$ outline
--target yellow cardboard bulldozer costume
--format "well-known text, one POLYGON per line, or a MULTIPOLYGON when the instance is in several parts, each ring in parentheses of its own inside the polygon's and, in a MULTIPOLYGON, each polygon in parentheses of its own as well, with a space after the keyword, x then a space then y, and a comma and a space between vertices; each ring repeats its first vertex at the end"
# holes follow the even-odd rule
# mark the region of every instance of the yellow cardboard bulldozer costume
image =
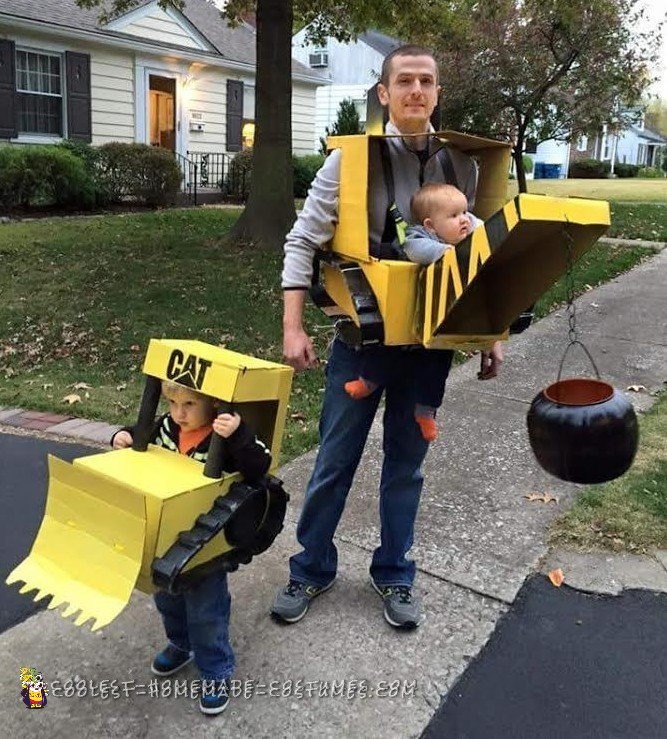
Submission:
POLYGON ((399 259, 378 259, 371 255, 369 240, 369 160, 384 137, 381 118, 371 90, 369 94, 369 131, 366 135, 329 137, 328 148, 341 148, 341 164, 338 223, 330 248, 320 251, 312 293, 313 301, 334 321, 349 344, 422 345, 428 348, 483 349, 515 332, 526 329, 530 322, 529 308, 567 271, 569 259, 576 260, 592 246, 610 225, 609 204, 603 201, 521 194, 507 203, 507 187, 510 158, 510 144, 446 130, 430 134, 433 138, 474 158, 479 171, 474 213, 485 222, 454 249, 446 250, 442 258, 427 267, 399 259))
POLYGON ((287 497, 279 480, 269 475, 258 485, 245 484, 238 473, 222 475, 219 439, 214 433, 206 465, 189 458, 147 443, 160 397, 162 380, 172 380, 204 394, 232 404, 271 452, 273 469, 277 468, 293 369, 195 341, 151 340, 143 368, 147 378, 132 449, 115 450, 76 459, 72 464, 49 456, 49 487, 44 518, 30 553, 8 576, 7 584, 23 581, 22 593, 38 589, 35 601, 52 594, 50 609, 67 602, 64 617, 80 612, 74 623, 80 625, 94 618, 93 631, 109 623, 123 610, 134 588, 151 593, 156 586, 178 592, 212 569, 233 570, 269 547, 283 526, 287 497))

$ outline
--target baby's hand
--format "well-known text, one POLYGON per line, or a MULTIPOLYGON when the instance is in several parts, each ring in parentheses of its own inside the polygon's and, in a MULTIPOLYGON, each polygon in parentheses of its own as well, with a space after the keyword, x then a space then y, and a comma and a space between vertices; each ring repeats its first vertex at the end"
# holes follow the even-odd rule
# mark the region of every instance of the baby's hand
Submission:
POLYGON ((221 413, 213 422, 213 428, 215 432, 224 438, 228 438, 236 431, 240 424, 241 418, 238 413, 221 413))
POLYGON ((132 445, 133 441, 132 435, 126 430, 122 430, 115 434, 113 441, 113 449, 121 449, 129 447, 132 445))

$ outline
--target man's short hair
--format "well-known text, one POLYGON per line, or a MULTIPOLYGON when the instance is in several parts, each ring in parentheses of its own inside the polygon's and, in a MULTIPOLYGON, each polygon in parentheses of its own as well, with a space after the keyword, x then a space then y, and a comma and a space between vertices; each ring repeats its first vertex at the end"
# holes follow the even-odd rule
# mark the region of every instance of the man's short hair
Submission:
POLYGON ((452 185, 443 183, 427 183, 413 194, 410 203, 411 219, 413 223, 420 224, 427 218, 433 217, 434 211, 441 205, 443 196, 450 198, 457 194, 462 194, 460 190, 452 185))
MULTIPOLYGON (((390 52, 383 60, 379 82, 385 86, 389 84, 389 78, 393 59, 398 56, 428 56, 435 59, 432 51, 421 46, 412 44, 408 44, 399 47, 390 52)), ((437 80, 437 64, 436 62, 436 82, 437 80)))

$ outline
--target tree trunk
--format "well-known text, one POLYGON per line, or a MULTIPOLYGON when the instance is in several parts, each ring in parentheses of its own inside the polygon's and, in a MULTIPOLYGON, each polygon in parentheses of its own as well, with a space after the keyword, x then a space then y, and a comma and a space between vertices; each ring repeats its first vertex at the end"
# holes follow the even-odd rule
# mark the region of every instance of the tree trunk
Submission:
POLYGON ((525 140, 524 133, 521 126, 518 128, 512 154, 514 160, 519 194, 520 193, 527 193, 527 188, 526 177, 523 162, 523 152, 525 140))
POLYGON ((295 220, 293 185, 291 119, 291 39, 293 14, 292 3, 281 0, 257 0, 256 23, 256 134, 254 143, 251 187, 246 207, 230 233, 233 238, 249 241, 268 247, 281 248, 285 235, 295 220))

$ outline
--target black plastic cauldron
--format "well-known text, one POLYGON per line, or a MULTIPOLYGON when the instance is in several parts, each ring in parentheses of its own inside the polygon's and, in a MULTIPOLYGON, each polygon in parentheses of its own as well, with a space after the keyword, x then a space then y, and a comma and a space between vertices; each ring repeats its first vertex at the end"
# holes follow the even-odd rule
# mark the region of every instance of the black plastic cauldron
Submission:
POLYGON ((638 425, 634 409, 627 399, 609 384, 598 379, 572 378, 557 381, 540 392, 533 400, 527 415, 527 422, 530 444, 539 464, 548 472, 563 480, 586 484, 606 482, 624 474, 632 464, 638 446, 638 425))

